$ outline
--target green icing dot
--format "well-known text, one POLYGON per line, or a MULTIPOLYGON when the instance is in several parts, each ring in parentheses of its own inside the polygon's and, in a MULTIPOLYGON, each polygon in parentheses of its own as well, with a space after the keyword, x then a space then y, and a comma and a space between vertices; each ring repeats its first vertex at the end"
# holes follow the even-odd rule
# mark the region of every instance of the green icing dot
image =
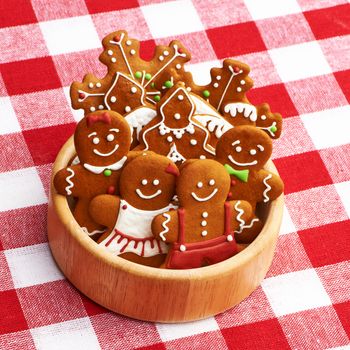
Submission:
POLYGON ((170 88, 174 85, 173 84, 172 82, 168 80, 169 81, 165 81, 164 85, 166 88, 170 88))
POLYGON ((160 100, 160 95, 156 95, 155 97, 154 95, 154 100, 157 102, 161 101, 160 100))
POLYGON ((145 75, 145 79, 148 80, 150 80, 152 76, 151 75, 150 73, 146 73, 145 75))
POLYGON ((210 92, 208 90, 204 90, 203 92, 203 96, 207 98, 208 97, 210 96, 210 92))
POLYGON ((105 169, 103 173, 104 175, 104 176, 108 177, 111 176, 112 172, 110 169, 105 169))
POLYGON ((135 73, 135 77, 139 79, 140 78, 142 77, 142 72, 138 71, 136 72, 135 73))
POLYGON ((150 84, 153 89, 155 87, 155 83, 153 82, 150 84))
POLYGON ((277 131, 277 127, 275 126, 271 126, 270 130, 273 132, 276 132, 277 131))

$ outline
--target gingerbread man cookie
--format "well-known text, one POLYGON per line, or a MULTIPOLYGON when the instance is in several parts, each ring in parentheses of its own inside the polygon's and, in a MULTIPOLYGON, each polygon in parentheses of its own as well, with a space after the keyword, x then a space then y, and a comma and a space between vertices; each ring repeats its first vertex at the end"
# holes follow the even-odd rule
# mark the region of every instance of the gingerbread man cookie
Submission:
MULTIPOLYGON (((272 141, 266 133, 256 127, 244 125, 235 127, 226 132, 221 138, 217 144, 216 151, 216 159, 225 166, 231 177, 230 198, 235 199, 242 199, 249 202, 255 211, 256 204, 260 202, 268 203, 278 197, 283 191, 283 183, 279 176, 263 169, 263 167, 270 158, 272 151, 272 141)), ((237 242, 250 243, 258 234, 261 230, 262 224, 259 218, 255 217, 250 221, 246 221, 235 234, 237 242)))
POLYGON ((155 216, 176 207, 171 202, 175 192, 175 179, 178 174, 177 166, 164 156, 152 154, 145 154, 135 158, 126 164, 120 176, 120 196, 102 195, 95 197, 90 204, 90 214, 95 221, 102 225, 107 226, 107 230, 100 238, 98 243, 114 254, 131 261, 150 266, 160 266, 163 262, 168 249, 165 243, 156 239, 151 233, 151 222, 155 216))
POLYGON ((82 228, 90 235, 97 233, 103 232, 103 227, 95 223, 89 215, 88 208, 91 199, 98 194, 109 193, 113 194, 118 192, 118 180, 120 175, 120 171, 126 161, 131 141, 131 135, 129 125, 121 115, 112 111, 98 111, 88 115, 78 123, 74 136, 74 142, 76 150, 80 163, 61 170, 54 176, 54 184, 56 189, 59 194, 75 197, 77 199, 74 211, 74 217, 82 228))
POLYGON ((197 121, 194 114, 195 106, 188 92, 183 84, 179 83, 170 89, 163 97, 157 107, 157 117, 152 120, 149 124, 145 126, 140 135, 140 145, 135 149, 140 150, 151 150, 157 153, 167 156, 173 161, 177 163, 181 163, 187 159, 199 158, 201 159, 214 157, 214 150, 209 144, 209 132, 202 124, 197 121))
POLYGON ((227 201, 227 197, 230 187, 230 177, 223 166, 215 160, 187 160, 180 168, 180 174, 176 182, 176 187, 179 204, 179 209, 160 214, 152 222, 152 232, 157 238, 172 245, 165 262, 165 268, 178 269, 196 268, 220 262, 236 254, 242 247, 238 248, 234 236, 234 231, 240 228, 243 221, 251 220, 252 209, 249 203, 241 200, 237 201, 227 201))

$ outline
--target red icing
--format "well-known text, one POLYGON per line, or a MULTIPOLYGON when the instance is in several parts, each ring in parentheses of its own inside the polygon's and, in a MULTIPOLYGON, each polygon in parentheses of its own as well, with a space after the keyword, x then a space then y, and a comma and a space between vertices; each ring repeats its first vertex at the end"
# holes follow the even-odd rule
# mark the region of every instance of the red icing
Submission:
POLYGON ((111 194, 111 195, 115 194, 115 187, 113 186, 109 186, 107 190, 107 194, 111 194))
POLYGON ((79 96, 79 99, 84 99, 86 95, 84 93, 80 92, 78 96, 79 96))
POLYGON ((233 68, 234 72, 237 73, 240 71, 240 68, 236 66, 234 67, 233 68))
POLYGON ((227 196, 227 198, 228 200, 232 198, 232 192, 229 192, 227 196))
POLYGON ((181 48, 179 48, 178 51, 181 55, 183 53, 183 49, 181 48))
POLYGON ((86 117, 88 127, 89 126, 90 126, 97 122, 103 122, 107 124, 111 124, 111 119, 110 115, 106 112, 105 113, 96 115, 91 114, 86 117))
POLYGON ((236 184, 236 182, 233 178, 231 181, 231 186, 235 186, 236 184))
POLYGON ((127 205, 125 203, 122 207, 123 210, 127 209, 127 205))
POLYGON ((177 167, 169 163, 170 164, 166 167, 165 172, 175 176, 177 176, 175 177, 179 176, 179 171, 177 167))
POLYGON ((184 208, 178 208, 179 230, 178 242, 175 243, 169 252, 166 264, 166 268, 180 269, 197 268, 203 266, 203 262, 210 264, 218 263, 231 257, 237 253, 237 246, 233 234, 231 231, 231 206, 229 202, 225 202, 225 231, 223 235, 209 240, 198 242, 185 244, 185 212, 184 208), (180 245, 185 245, 186 249, 184 252, 180 250, 180 245), (232 241, 227 241, 227 236, 231 234, 232 236, 232 241))
POLYGON ((119 42, 120 38, 119 36, 114 36, 113 40, 117 42, 119 42))

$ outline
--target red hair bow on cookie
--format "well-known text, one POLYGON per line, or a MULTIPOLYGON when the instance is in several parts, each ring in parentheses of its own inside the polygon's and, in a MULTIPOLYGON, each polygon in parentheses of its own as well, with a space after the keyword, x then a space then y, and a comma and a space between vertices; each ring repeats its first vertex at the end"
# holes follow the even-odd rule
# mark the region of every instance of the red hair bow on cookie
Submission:
POLYGON ((100 121, 106 123, 106 124, 110 124, 111 123, 111 119, 110 115, 106 112, 105 113, 96 115, 88 115, 87 118, 87 126, 89 127, 95 123, 100 121))

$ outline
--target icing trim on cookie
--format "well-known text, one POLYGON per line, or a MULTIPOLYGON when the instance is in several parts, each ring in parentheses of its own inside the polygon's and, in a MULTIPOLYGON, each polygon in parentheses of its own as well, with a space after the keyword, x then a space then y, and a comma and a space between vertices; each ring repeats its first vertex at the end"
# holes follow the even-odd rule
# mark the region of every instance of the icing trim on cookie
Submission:
POLYGON ((230 103, 226 105, 225 104, 224 110, 226 113, 230 113, 231 117, 236 117, 237 113, 243 113, 244 117, 249 119, 253 122, 256 122, 257 118, 257 114, 256 107, 253 105, 248 104, 239 102, 240 103, 230 103))
POLYGON ((264 199, 264 203, 267 203, 270 199, 267 194, 271 189, 271 187, 267 182, 271 177, 272 179, 272 174, 268 174, 264 179, 263 182, 266 187, 266 188, 263 193, 264 199))
POLYGON ((71 180, 71 178, 73 178, 75 174, 74 170, 68 167, 67 170, 69 173, 70 171, 70 175, 66 177, 66 181, 68 184, 65 189, 67 194, 67 195, 71 195, 72 193, 71 188, 75 187, 74 186, 74 184, 71 180))
POLYGON ((142 193, 142 191, 138 188, 135 190, 138 196, 143 199, 152 199, 156 197, 162 193, 162 192, 159 188, 156 192, 151 195, 146 195, 142 193))
POLYGON ((124 49, 121 43, 125 35, 126 34, 122 33, 121 34, 119 41, 110 40, 110 43, 118 46, 122 54, 124 60, 131 75, 133 76, 133 72, 129 63, 129 62, 126 57, 124 49))
POLYGON ((196 200, 200 202, 204 202, 209 200, 218 192, 218 188, 215 188, 212 192, 211 194, 206 197, 199 197, 195 192, 191 192, 192 197, 196 200))
POLYGON ((228 159, 234 164, 240 166, 248 166, 255 165, 257 164, 257 160, 251 161, 253 162, 243 163, 238 162, 231 156, 233 155, 228 155, 228 159))
POLYGON ((92 236, 98 233, 103 233, 106 231, 104 230, 95 230, 91 232, 90 233, 86 227, 81 227, 82 231, 89 236, 92 236))
POLYGON ((239 72, 235 72, 232 66, 228 66, 229 71, 230 69, 231 75, 231 76, 227 83, 227 84, 222 95, 218 105, 217 108, 217 110, 219 110, 223 101, 227 91, 234 77, 239 74, 243 73, 243 70, 237 71, 239 72))
POLYGON ((169 229, 167 225, 170 221, 171 218, 169 214, 165 213, 164 212, 163 217, 165 217, 165 221, 163 222, 161 226, 162 226, 164 230, 160 232, 159 236, 160 236, 163 241, 166 241, 165 234, 169 232, 169 229))
POLYGON ((240 229, 233 232, 238 234, 242 233, 243 230, 247 228, 247 229, 251 228, 254 224, 254 223, 259 221, 259 219, 257 218, 253 218, 255 219, 252 219, 249 225, 244 225, 240 226, 240 229))
POLYGON ((107 153, 103 153, 96 149, 93 149, 93 153, 94 153, 99 156, 103 157, 107 157, 111 155, 117 151, 119 147, 119 144, 116 144, 112 151, 111 151, 107 153))
POLYGON ((118 161, 117 162, 110 165, 102 166, 96 166, 86 163, 83 164, 84 168, 85 168, 91 172, 96 174, 100 174, 106 170, 106 169, 113 170, 115 171, 121 169, 127 159, 127 156, 125 156, 118 161))
POLYGON ((237 204, 236 202, 234 209, 235 207, 235 209, 238 213, 236 217, 236 220, 240 223, 239 226, 240 230, 245 224, 245 222, 242 218, 243 213, 244 215, 244 210, 240 208, 239 207, 239 206, 241 202, 242 201, 237 201, 237 204))
POLYGON ((267 131, 272 137, 275 137, 275 133, 277 130, 276 124, 277 124, 275 120, 270 126, 266 127, 258 127, 259 129, 267 131))

